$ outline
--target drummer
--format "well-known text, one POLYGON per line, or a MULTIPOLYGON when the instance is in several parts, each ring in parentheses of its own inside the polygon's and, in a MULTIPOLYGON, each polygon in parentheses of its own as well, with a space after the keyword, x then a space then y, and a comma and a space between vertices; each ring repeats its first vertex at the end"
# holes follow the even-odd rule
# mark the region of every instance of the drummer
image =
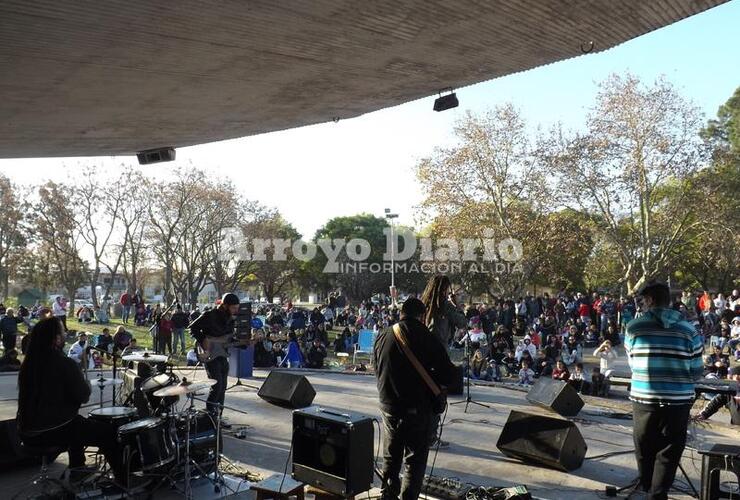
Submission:
POLYGON ((88 401, 92 390, 75 361, 65 356, 62 350, 64 343, 64 330, 60 321, 55 317, 39 320, 32 330, 27 353, 21 366, 18 380, 19 392, 17 419, 19 434, 25 445, 42 447, 55 446, 68 449, 69 467, 73 469, 85 466, 85 446, 96 446, 103 452, 117 480, 122 481, 121 455, 115 439, 115 429, 108 424, 89 420, 79 415, 80 406, 88 401))

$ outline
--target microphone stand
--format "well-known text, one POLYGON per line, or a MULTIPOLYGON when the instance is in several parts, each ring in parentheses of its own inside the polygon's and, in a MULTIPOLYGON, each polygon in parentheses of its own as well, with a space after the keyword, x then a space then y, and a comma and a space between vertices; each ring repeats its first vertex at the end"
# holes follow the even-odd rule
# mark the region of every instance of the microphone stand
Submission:
POLYGON ((467 413, 468 407, 471 403, 482 407, 490 409, 490 405, 489 405, 473 400, 470 393, 471 380, 472 376, 472 370, 470 361, 471 355, 469 349, 470 335, 467 331, 464 338, 464 357, 466 361, 467 371, 468 371, 466 379, 466 399, 450 403, 450 406, 465 403, 464 413, 467 413))

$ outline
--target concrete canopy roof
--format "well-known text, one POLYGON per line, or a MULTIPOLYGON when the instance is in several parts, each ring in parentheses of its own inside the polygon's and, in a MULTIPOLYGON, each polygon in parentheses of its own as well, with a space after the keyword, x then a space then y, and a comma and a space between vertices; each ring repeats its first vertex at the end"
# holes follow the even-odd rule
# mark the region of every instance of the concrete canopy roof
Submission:
POLYGON ((154 147, 192 145, 329 121, 336 117, 344 119, 434 94, 444 87, 461 87, 582 54, 581 45, 593 40, 597 52, 725 2, 721 0, 324 0, 104 0, 2 0, 0 14, 0 157, 74 156, 128 154, 154 147))

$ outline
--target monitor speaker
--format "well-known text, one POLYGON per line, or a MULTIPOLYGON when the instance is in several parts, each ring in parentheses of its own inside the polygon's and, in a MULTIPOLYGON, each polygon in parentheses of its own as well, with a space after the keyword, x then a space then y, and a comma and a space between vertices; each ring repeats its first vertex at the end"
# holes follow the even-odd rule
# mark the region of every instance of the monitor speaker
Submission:
POLYGON ((530 389, 526 397, 528 401, 535 404, 553 411, 563 416, 569 417, 576 416, 584 405, 583 400, 574 388, 566 382, 545 377, 540 377, 530 389))
POLYGON ((512 410, 497 442, 497 447, 504 455, 526 462, 543 465, 563 471, 571 471, 580 467, 585 457, 587 446, 579 430, 574 423, 560 418, 544 416, 512 410))
POLYGON ((374 446, 374 431, 371 417, 316 407, 293 411, 293 435, 292 439, 293 459, 293 477, 298 481, 309 484, 344 498, 351 498, 370 489, 372 485, 374 466, 373 450, 374 446))
POLYGON ((272 370, 265 380, 258 392, 258 396, 268 402, 276 405, 294 409, 310 406, 316 394, 315 390, 305 376, 286 372, 272 370))

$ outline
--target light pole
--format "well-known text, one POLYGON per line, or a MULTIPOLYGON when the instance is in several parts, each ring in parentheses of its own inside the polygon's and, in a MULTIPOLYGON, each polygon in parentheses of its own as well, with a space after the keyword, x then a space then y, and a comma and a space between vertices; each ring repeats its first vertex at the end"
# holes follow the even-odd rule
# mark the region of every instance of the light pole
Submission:
POLYGON ((391 208, 385 208, 385 218, 389 220, 390 225, 391 245, 391 280, 390 291, 393 302, 395 305, 397 293, 396 295, 394 276, 395 278, 395 269, 394 256, 395 252, 394 247, 395 242, 394 229, 393 219, 397 218, 399 214, 391 213, 391 208))

